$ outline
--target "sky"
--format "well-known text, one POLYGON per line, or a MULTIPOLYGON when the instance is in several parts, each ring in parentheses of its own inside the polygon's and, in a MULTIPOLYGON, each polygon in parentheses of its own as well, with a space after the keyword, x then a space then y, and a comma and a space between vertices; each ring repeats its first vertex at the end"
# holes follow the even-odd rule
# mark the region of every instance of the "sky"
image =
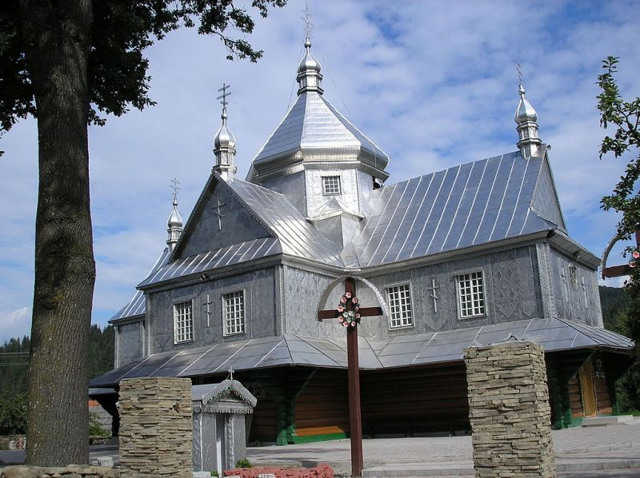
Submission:
MULTIPOLYGON (((549 155, 569 235, 599 257, 615 232, 616 214, 600 210, 600 198, 612 190, 626 163, 623 159, 597 157, 603 135, 596 106, 597 76, 607 55, 620 57, 618 80, 623 97, 630 99, 640 96, 640 0, 580 1, 545 0, 532 4, 515 0, 404 0, 310 0, 312 52, 322 66, 324 95, 336 108, 390 156, 388 184, 516 150, 517 134, 513 117, 518 101, 516 62, 520 63, 527 98, 537 112, 541 139, 552 146, 549 155)), ((254 156, 280 122, 296 97, 296 68, 304 52, 305 29, 303 0, 289 0, 288 5, 257 21, 255 32, 245 38, 265 54, 258 63, 225 60, 226 51, 217 37, 205 37, 183 28, 148 49, 151 80, 150 96, 158 105, 142 111, 133 110, 121 118, 109 118, 105 127, 90 127, 91 202, 97 271, 92 322, 102 325, 128 301, 164 248, 172 198, 171 179, 179 180, 179 213, 187 219, 214 165, 212 142, 220 123, 219 87, 231 84, 227 121, 237 140, 237 177, 244 179, 254 156)), ((4 225, 0 240, 0 344, 11 337, 29 334, 33 294, 35 217, 37 194, 37 133, 35 120, 22 121, 0 139, 0 201, 4 225)), ((624 260, 618 255, 610 257, 609 265, 624 260)), ((607 280, 606 285, 619 286, 620 280, 607 280)))

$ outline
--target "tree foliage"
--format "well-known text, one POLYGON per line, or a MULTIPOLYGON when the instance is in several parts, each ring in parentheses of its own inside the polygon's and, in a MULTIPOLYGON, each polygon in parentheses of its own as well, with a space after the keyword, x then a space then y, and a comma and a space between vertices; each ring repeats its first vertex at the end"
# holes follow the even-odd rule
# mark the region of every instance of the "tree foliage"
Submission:
MULTIPOLYGON (((120 116, 133 107, 141 110, 155 103, 149 96, 150 78, 147 73, 149 62, 144 53, 145 49, 181 26, 197 28, 198 33, 217 35, 228 49, 227 60, 247 58, 254 62, 261 58, 263 51, 254 49, 244 38, 233 38, 229 32, 237 32, 241 35, 251 34, 255 27, 255 21, 244 7, 238 7, 230 0, 132 0, 103 0, 93 3, 93 19, 91 27, 91 49, 88 68, 88 80, 91 104, 90 121, 104 125, 105 118, 100 113, 120 116)), ((7 131, 20 119, 30 115, 38 116, 32 81, 26 59, 18 0, 4 0, 0 16, 0 131, 7 131)), ((254 0, 251 4, 262 18, 267 16, 269 6, 285 6, 286 0, 254 0)))
MULTIPOLYGON (((0 16, 0 133, 7 131, 20 119, 32 115, 37 119, 39 192, 36 217, 34 293, 28 387, 29 392, 27 464, 54 466, 88 462, 88 410, 86 399, 89 376, 89 336, 95 269, 90 209, 88 129, 89 122, 104 124, 106 115, 123 115, 131 107, 142 109, 153 104, 149 94, 148 60, 144 55, 145 48, 179 27, 196 27, 200 33, 218 35, 228 49, 228 58, 248 58, 254 62, 262 55, 245 40, 235 38, 229 33, 250 34, 255 22, 245 7, 238 7, 230 0, 3 0, 0 16)), ((284 5, 286 0, 253 0, 251 5, 262 17, 266 16, 268 7, 284 5)))
MULTIPOLYGON (((619 236, 627 241, 640 226, 640 195, 638 185, 640 174, 640 97, 630 101, 624 101, 615 77, 619 61, 617 57, 609 56, 603 63, 604 73, 599 74, 597 85, 602 89, 597 98, 597 106, 600 113, 600 124, 609 133, 603 139, 600 149, 600 158, 613 152, 614 157, 627 160, 624 172, 611 194, 602 198, 602 207, 606 210, 613 210, 623 215, 617 226, 619 236)), ((614 330, 635 340, 636 346, 636 357, 640 356, 640 267, 633 267, 624 288, 628 298, 626 309, 617 313, 612 323, 614 330)), ((637 359, 617 384, 620 397, 620 405, 623 410, 640 410, 640 367, 637 359)), ((640 252, 637 246, 627 247, 626 252, 637 256, 640 252)))
POLYGON ((640 197, 636 183, 640 175, 640 132, 639 128, 640 112, 640 97, 628 102, 622 98, 618 85, 614 76, 617 71, 618 58, 609 56, 603 63, 603 68, 605 72, 598 76, 598 85, 602 91, 597 97, 598 101, 597 107, 601 114, 600 121, 601 126, 606 130, 610 127, 616 128, 613 134, 606 135, 601 144, 600 151, 600 158, 612 152, 616 158, 630 156, 624 172, 611 195, 605 196, 602 200, 602 205, 605 210, 612 209, 623 214, 618 227, 618 232, 624 239, 628 239, 640 223, 640 197))

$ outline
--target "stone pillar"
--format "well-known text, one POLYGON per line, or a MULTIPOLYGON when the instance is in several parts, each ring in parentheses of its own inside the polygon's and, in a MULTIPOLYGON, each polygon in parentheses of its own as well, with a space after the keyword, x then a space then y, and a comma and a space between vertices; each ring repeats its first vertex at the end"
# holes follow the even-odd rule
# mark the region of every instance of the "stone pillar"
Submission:
POLYGON ((544 354, 540 346, 532 342, 516 341, 491 346, 473 347, 465 350, 465 355, 473 444, 474 466, 477 478, 524 477, 541 477, 548 478, 556 476, 550 424, 550 410, 544 354))
POLYGON ((121 416, 120 427, 120 448, 121 478, 179 477, 192 478, 192 416, 191 383, 190 379, 165 378, 138 378, 121 380, 119 406, 121 416))

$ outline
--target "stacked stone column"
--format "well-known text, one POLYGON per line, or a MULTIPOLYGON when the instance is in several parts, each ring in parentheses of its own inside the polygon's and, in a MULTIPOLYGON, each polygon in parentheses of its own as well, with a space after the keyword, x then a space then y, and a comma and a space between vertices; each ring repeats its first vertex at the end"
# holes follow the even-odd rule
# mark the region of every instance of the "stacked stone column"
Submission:
POLYGON ((555 464, 550 425, 550 411, 546 370, 543 349, 533 342, 516 341, 483 347, 473 347, 465 350, 465 360, 467 371, 468 393, 473 440, 474 469, 478 478, 522 477, 555 477, 555 464))
POLYGON ((163 378, 138 378, 123 380, 120 384, 119 406, 121 418, 120 433, 120 448, 121 478, 179 477, 192 478, 192 418, 191 379, 163 378))

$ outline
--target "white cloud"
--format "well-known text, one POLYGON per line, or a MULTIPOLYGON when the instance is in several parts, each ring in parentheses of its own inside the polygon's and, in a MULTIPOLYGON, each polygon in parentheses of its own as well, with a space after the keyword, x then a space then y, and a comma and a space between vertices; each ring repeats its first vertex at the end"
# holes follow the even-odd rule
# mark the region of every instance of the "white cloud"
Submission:
POLYGON ((22 308, 6 313, 0 313, 0 345, 3 344, 11 338, 16 337, 20 338, 26 335, 30 335, 31 320, 30 309, 29 307, 22 307, 22 308))
MULTIPOLYGON (((390 155, 390 183, 515 149, 517 138, 513 116, 518 101, 515 60, 522 62, 527 96, 538 112, 542 140, 552 143, 551 160, 569 230, 576 240, 599 255, 614 232, 615 216, 599 210, 599 198, 609 190, 622 169, 619 163, 597 160, 597 149, 602 136, 595 107, 596 79, 602 60, 608 55, 621 56, 619 79, 624 96, 640 96, 637 72, 640 68, 639 1, 540 2, 531 10, 514 0, 445 2, 385 0, 369 1, 315 1, 309 2, 313 17, 312 50, 323 66, 325 96, 359 128, 390 155)), ((285 8, 273 11, 266 20, 259 19, 254 34, 247 39, 266 53, 258 63, 224 60, 225 50, 217 39, 200 36, 193 31, 179 30, 149 49, 152 97, 159 105, 142 112, 133 111, 121 118, 110 118, 105 128, 90 128, 91 185, 97 271, 94 317, 102 322, 126 303, 165 245, 167 219, 171 206, 170 180, 175 176, 181 181, 180 210, 186 221, 213 165, 212 140, 220 122, 217 90, 223 82, 231 85, 229 124, 237 139, 238 176, 244 178, 254 155, 276 127, 295 97, 297 64, 303 53, 303 1, 291 1, 285 8)), ((0 161, 4 233, 0 237, 0 293, 7 311, 3 318, 31 303, 33 266, 33 228, 37 191, 37 150, 35 121, 21 122, 0 140, 0 149, 7 151, 0 161)))

